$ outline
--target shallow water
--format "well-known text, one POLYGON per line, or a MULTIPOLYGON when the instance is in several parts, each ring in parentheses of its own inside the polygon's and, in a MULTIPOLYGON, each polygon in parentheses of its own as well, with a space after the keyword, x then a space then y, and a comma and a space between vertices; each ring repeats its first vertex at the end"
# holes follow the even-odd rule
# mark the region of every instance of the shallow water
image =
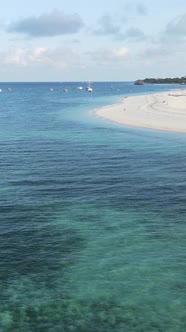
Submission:
POLYGON ((136 87, 129 83, 93 83, 94 94, 75 90, 80 83, 28 84, 5 84, 0 86, 3 90, 0 97, 0 161, 1 175, 0 198, 1 202, 0 215, 0 290, 0 332, 47 331, 51 332, 66 331, 84 332, 95 331, 140 332, 144 331, 181 332, 186 330, 185 303, 186 280, 185 252, 186 182, 186 135, 125 127, 96 117, 93 111, 98 106, 116 102, 124 95, 167 90, 171 86, 150 86, 136 87), (68 93, 63 93, 64 86, 70 89, 68 93), (13 87, 11 94, 6 91, 9 86, 13 87))

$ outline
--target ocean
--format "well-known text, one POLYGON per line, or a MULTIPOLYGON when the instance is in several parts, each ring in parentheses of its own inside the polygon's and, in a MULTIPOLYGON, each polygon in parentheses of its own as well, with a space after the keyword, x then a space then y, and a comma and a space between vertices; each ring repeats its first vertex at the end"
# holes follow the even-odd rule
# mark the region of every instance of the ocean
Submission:
POLYGON ((132 82, 92 82, 93 94, 76 88, 80 85, 86 88, 86 83, 74 82, 54 83, 1 83, 0 106, 0 332, 180 332, 186 331, 186 225, 186 134, 127 127, 96 117, 95 108, 119 102, 123 96, 142 94, 164 91, 177 88, 173 85, 154 85, 134 86, 132 82), (64 88, 69 90, 64 94, 64 88))

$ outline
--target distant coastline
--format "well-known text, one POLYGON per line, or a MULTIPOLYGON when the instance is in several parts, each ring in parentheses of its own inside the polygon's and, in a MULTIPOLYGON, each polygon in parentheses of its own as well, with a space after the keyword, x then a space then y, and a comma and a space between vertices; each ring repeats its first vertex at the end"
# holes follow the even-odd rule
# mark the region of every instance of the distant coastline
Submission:
POLYGON ((181 84, 186 85, 186 75, 181 77, 164 78, 151 78, 139 79, 134 82, 135 85, 153 84, 181 84))

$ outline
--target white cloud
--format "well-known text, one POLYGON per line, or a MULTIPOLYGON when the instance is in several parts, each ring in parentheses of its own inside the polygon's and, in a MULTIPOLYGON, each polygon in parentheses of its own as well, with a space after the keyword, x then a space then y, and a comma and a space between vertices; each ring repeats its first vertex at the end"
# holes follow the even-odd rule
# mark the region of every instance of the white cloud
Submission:
POLYGON ((166 29, 165 33, 170 36, 174 37, 177 36, 186 37, 186 14, 183 14, 183 15, 176 18, 170 22, 168 24, 166 28, 166 29))
POLYGON ((186 14, 184 14, 182 15, 177 17, 170 21, 166 26, 160 37, 160 41, 162 45, 165 44, 170 48, 175 52, 180 49, 185 48, 186 44, 186 14))
POLYGON ((107 14, 101 17, 98 22, 98 28, 95 29, 94 33, 98 35, 115 35, 120 34, 121 27, 118 24, 111 16, 107 14))
POLYGON ((92 52, 82 53, 80 54, 78 51, 71 48, 61 48, 51 49, 43 47, 37 47, 35 48, 17 48, 11 49, 5 52, 0 52, 0 59, 1 65, 11 67, 9 66, 20 67, 29 67, 44 66, 56 68, 62 70, 65 68, 85 68, 85 64, 90 67, 95 61, 101 64, 120 63, 125 62, 128 58, 129 52, 128 48, 124 47, 116 48, 100 49, 92 52))
POLYGON ((142 16, 146 16, 148 12, 146 5, 145 6, 144 2, 138 2, 134 0, 132 1, 128 1, 125 5, 125 10, 127 13, 128 14, 132 14, 130 13, 136 14, 142 16))
POLYGON ((26 57, 26 53, 25 49, 21 48, 13 48, 15 49, 11 49, 5 52, 1 52, 0 55, 0 59, 1 65, 10 65, 21 66, 25 66, 27 64, 26 57))
POLYGON ((139 15, 143 15, 143 16, 147 15, 147 7, 143 4, 145 3, 138 3, 136 6, 136 10, 139 15))
POLYGON ((21 19, 19 21, 11 23, 7 26, 7 32, 19 33, 27 35, 31 37, 50 37, 54 36, 70 34, 74 34, 78 32, 84 26, 83 22, 81 18, 78 14, 67 15, 62 12, 58 10, 54 10, 48 14, 44 14, 37 17, 33 16, 21 19))
POLYGON ((164 61, 167 59, 175 59, 184 55, 186 50, 186 14, 175 18, 170 21, 156 38, 151 38, 151 42, 149 41, 148 45, 138 52, 137 58, 147 60, 154 63, 158 61, 164 61))
POLYGON ((128 48, 122 47, 118 48, 116 48, 112 50, 111 50, 110 54, 108 58, 112 60, 116 60, 121 61, 126 60, 126 57, 127 59, 129 53, 128 48))
POLYGON ((35 48, 14 48, 9 50, 5 52, 0 52, 0 59, 1 65, 10 66, 22 67, 41 66, 48 66, 63 69, 67 67, 79 66, 83 66, 80 55, 72 49, 68 48, 62 48, 50 49, 42 47, 37 47, 35 48))

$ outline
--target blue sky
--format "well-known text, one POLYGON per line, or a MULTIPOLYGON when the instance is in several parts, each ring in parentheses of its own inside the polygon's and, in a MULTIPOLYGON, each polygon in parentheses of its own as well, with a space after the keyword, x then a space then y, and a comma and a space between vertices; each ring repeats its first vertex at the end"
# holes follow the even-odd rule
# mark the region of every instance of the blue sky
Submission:
POLYGON ((68 0, 64 1, 58 0, 33 0, 27 4, 24 0, 10 0, 1 4, 0 21, 1 30, 0 35, 0 71, 1 81, 117 81, 134 80, 139 78, 152 77, 178 76, 186 75, 186 0, 155 0, 96 0, 92 1, 80 0, 68 0))

